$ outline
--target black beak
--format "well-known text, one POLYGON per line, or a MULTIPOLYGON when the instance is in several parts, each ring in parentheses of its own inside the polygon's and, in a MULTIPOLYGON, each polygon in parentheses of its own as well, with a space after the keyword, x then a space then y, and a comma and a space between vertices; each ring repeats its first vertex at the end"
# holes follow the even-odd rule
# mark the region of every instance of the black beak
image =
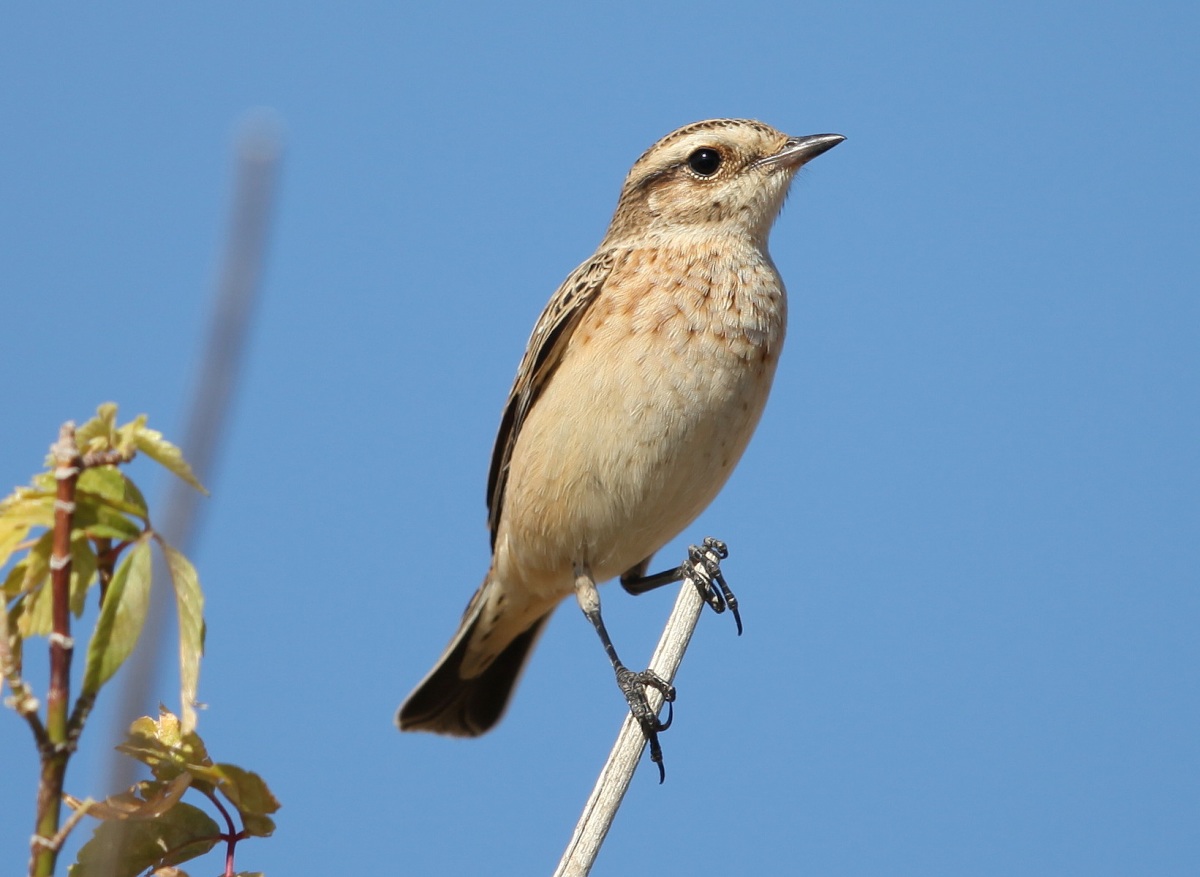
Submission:
POLYGON ((841 134, 819 134, 789 138, 783 148, 778 152, 761 160, 761 164, 777 165, 787 168, 797 168, 847 139, 841 134))

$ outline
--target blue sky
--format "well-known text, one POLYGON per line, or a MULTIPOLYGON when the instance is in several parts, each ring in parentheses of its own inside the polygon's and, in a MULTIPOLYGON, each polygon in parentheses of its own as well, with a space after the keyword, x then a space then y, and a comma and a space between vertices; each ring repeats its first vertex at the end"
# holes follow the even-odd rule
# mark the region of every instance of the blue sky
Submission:
MULTIPOLYGON (((284 3, 0 11, 0 246, 6 319, 0 483, 24 484, 65 418, 84 419, 106 399, 178 437, 204 330, 228 202, 233 134, 253 107, 274 110, 286 147, 265 286, 230 432, 195 556, 209 602, 201 729, 216 756, 262 772, 284 803, 275 838, 241 847, 238 867, 275 873, 551 873, 621 720, 623 704, 596 638, 572 604, 554 618, 502 726, 477 741, 397 734, 392 711, 437 656, 488 564, 483 488, 498 416, 531 326, 555 286, 600 241, 628 165, 661 134, 702 117, 753 116, 795 134, 839 131, 849 140, 802 171, 771 242, 791 297, 789 337, 769 408, 742 464, 716 503, 659 560, 674 564, 688 542, 710 533, 731 544, 727 574, 742 602, 746 634, 736 639, 728 618, 703 617, 680 675, 675 727, 666 734, 667 784, 643 764, 594 872, 876 874, 1187 874, 1200 856, 1200 636, 1198 182, 1200 14, 1194 4, 716 4, 361 6, 306 12, 284 3)), ((26 728, 1 714, 0 859, 20 868, 33 821, 34 757, 26 728)), ((666 592, 637 599, 604 588, 605 617, 627 663, 644 664, 674 598, 666 592)), ((67 780, 76 795, 99 791, 106 714, 101 711, 67 780)), ((131 470, 152 498, 165 484, 146 463, 131 470)))

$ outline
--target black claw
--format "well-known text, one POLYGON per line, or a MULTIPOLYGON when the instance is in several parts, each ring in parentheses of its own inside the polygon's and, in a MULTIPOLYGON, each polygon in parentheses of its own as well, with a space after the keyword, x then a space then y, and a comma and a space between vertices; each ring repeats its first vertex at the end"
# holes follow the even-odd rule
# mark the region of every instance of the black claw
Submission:
POLYGON ((743 626, 738 607, 738 602, 724 578, 719 562, 729 556, 727 544, 712 537, 705 537, 701 546, 689 546, 688 558, 680 568, 681 577, 696 587, 703 601, 719 615, 728 608, 734 616, 738 636, 742 634, 743 626))
POLYGON ((743 627, 740 615, 738 600, 729 587, 723 576, 723 572, 718 567, 715 571, 713 577, 714 580, 720 590, 724 602, 733 615, 736 623, 737 631, 737 635, 742 635, 743 627))
MULTIPOLYGON (((641 575, 644 563, 622 577, 622 584, 631 594, 640 594, 669 583, 682 580, 695 587, 702 600, 719 614, 729 609, 735 620, 738 636, 744 632, 737 600, 725 580, 719 563, 730 555, 726 543, 711 537, 704 537, 701 546, 689 546, 687 559, 678 568, 651 576, 641 575)), ((649 746, 651 761, 658 767, 660 785, 665 779, 663 754, 658 735, 669 728, 673 721, 673 704, 676 694, 674 687, 651 670, 634 673, 620 663, 599 619, 598 611, 593 619, 615 669, 618 684, 628 703, 631 715, 638 723, 649 746), (667 719, 662 722, 650 707, 647 694, 649 687, 659 691, 668 709, 667 719)))
POLYGON ((636 673, 622 666, 616 672, 618 684, 627 701, 632 717, 637 720, 648 743, 652 762, 658 766, 661 784, 665 779, 662 750, 657 734, 667 730, 673 721, 673 702, 676 697, 676 689, 651 669, 636 673), (646 693, 646 688, 652 688, 660 692, 669 711, 667 721, 661 721, 651 708, 646 693))
POLYGON ((657 730, 662 731, 669 729, 673 721, 673 698, 665 701, 668 711, 668 716, 665 722, 659 720, 659 726, 657 730))
POLYGON ((652 730, 648 731, 643 727, 649 741, 650 753, 652 762, 657 766, 659 773, 659 784, 663 784, 665 780, 665 769, 662 750, 658 740, 657 733, 652 730))

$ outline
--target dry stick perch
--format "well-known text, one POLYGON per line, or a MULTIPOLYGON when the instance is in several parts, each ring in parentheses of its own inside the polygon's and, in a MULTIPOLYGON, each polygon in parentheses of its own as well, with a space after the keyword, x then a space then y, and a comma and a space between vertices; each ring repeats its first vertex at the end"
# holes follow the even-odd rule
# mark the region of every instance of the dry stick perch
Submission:
MULTIPOLYGON (((639 724, 631 715, 627 715, 608 759, 586 804, 554 877, 585 877, 589 874, 646 746, 646 740, 639 724)), ((697 589, 690 581, 684 581, 661 638, 648 667, 671 683, 679 667, 704 605, 697 589)), ((650 688, 647 693, 652 708, 657 713, 662 707, 662 694, 650 688)))

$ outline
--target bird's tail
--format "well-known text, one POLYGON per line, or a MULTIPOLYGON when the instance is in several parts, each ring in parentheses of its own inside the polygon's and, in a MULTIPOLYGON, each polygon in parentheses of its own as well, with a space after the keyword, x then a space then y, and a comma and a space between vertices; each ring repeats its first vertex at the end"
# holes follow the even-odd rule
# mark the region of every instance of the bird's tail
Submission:
POLYGON ((510 607, 501 608, 504 601, 496 583, 489 575, 468 605, 458 630, 435 666, 407 698, 396 715, 396 723, 401 731, 424 731, 455 736, 479 736, 492 728, 503 715, 529 655, 554 607, 535 615, 530 623, 517 625, 518 632, 513 637, 511 630, 517 615, 510 607), (494 656, 488 656, 487 644, 500 649, 494 656))

